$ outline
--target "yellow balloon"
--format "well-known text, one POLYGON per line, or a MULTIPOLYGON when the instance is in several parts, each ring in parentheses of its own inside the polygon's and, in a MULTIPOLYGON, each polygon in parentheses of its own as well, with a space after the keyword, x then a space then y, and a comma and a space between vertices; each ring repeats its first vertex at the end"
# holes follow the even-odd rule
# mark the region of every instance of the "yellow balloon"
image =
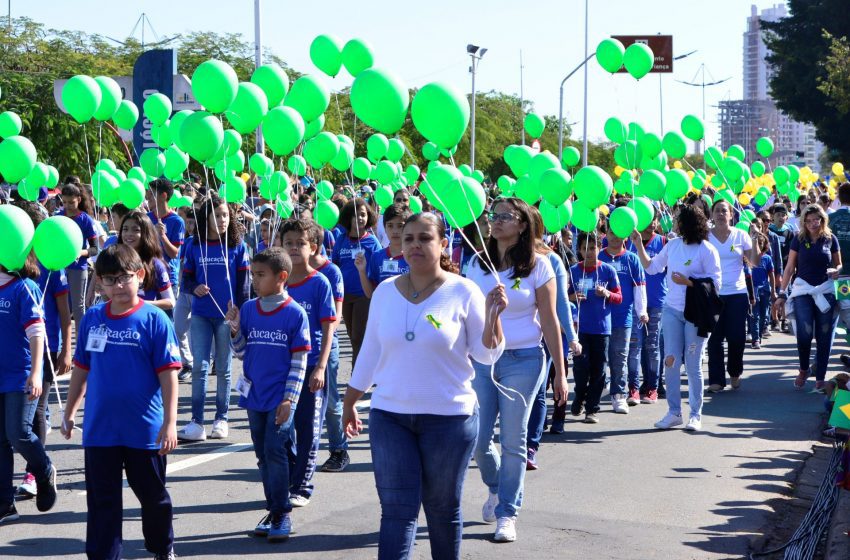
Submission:
POLYGON ((693 178, 695 175, 694 171, 689 170, 686 172, 689 178, 689 179, 693 179, 693 178))
POLYGON ((616 165, 614 171, 616 176, 618 177, 622 175, 622 174, 625 170, 624 168, 618 165, 616 165))
POLYGON ((748 205, 749 204, 751 200, 751 196, 749 194, 745 193, 741 193, 738 197, 739 202, 744 206, 748 205))
POLYGON ((832 173, 837 176, 842 176, 843 179, 844 170, 844 167, 842 163, 838 162, 837 162, 832 165, 832 173))
POLYGON ((674 168, 677 169, 682 169, 682 163, 679 161, 675 161, 673 164, 674 168))
POLYGON ((607 205, 602 205, 599 207, 599 211, 601 215, 607 216, 609 213, 609 209, 607 205))
POLYGON ((242 173, 241 176, 242 180, 246 182, 248 182, 250 178, 250 175, 247 173, 242 173))

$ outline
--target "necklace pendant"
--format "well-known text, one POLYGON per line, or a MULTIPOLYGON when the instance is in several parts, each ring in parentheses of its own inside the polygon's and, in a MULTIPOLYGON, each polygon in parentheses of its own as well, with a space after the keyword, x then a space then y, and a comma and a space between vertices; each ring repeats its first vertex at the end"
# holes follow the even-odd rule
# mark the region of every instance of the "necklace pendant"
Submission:
POLYGON ((413 299, 417 299, 419 296, 420 295, 419 292, 413 292, 412 291, 411 296, 413 299))
POLYGON ((412 341, 415 339, 415 335, 413 331, 409 331, 405 333, 405 339, 408 341, 412 341))

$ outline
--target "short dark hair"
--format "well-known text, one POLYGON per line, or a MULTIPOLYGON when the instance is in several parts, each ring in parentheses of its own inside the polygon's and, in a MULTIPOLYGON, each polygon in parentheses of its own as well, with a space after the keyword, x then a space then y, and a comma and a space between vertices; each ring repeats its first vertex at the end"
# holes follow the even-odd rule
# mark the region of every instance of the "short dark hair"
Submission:
POLYGON ((311 220, 291 218, 281 223, 279 236, 280 236, 281 241, 286 233, 291 232, 302 233, 311 242, 315 242, 316 237, 315 232, 315 223, 311 220))
POLYGON ((292 267, 291 261, 287 253, 281 247, 270 247, 256 254, 251 262, 258 264, 263 264, 269 267, 275 275, 281 272, 291 273, 292 267))
POLYGON ((130 273, 135 273, 144 268, 141 258, 133 248, 124 244, 114 244, 99 252, 95 264, 95 273, 100 277, 111 274, 130 273))
POLYGON ((25 211, 32 221, 34 226, 38 227, 47 217, 41 206, 35 202, 24 200, 12 202, 12 205, 16 206, 25 211))
POLYGON ((837 191, 837 197, 839 201, 842 205, 850 205, 850 182, 844 182, 838 186, 837 191))
MULTIPOLYGON (((349 237, 357 232, 352 232, 348 231, 351 226, 352 221, 356 213, 356 209, 363 207, 367 210, 367 223, 363 230, 376 226, 377 217, 374 211, 361 196, 351 200, 345 204, 340 212, 339 223, 348 233, 349 237)), ((361 234, 365 234, 364 230, 361 234)))
POLYGON ((581 252, 581 248, 589 242, 591 242, 598 247, 600 246, 599 236, 596 230, 592 230, 590 231, 580 231, 578 235, 576 248, 577 247, 581 252))
POLYGON ((110 208, 110 212, 115 216, 122 220, 125 216, 129 214, 131 210, 122 203, 116 203, 110 208))
POLYGON ((153 181, 149 183, 150 189, 157 195, 165 193, 169 199, 170 199, 173 194, 174 190, 174 186, 172 182, 165 178, 158 178, 153 181))
POLYGON ((707 217, 699 207, 686 205, 680 207, 678 217, 678 225, 679 233, 683 240, 687 244, 695 244, 708 239, 708 228, 707 217))
POLYGON ((771 208, 771 213, 775 215, 777 212, 781 213, 788 214, 788 209, 784 204, 780 203, 775 203, 771 208))
POLYGON ((383 216, 383 222, 385 225, 388 221, 399 218, 404 222, 413 214, 407 205, 394 203, 387 207, 383 216))

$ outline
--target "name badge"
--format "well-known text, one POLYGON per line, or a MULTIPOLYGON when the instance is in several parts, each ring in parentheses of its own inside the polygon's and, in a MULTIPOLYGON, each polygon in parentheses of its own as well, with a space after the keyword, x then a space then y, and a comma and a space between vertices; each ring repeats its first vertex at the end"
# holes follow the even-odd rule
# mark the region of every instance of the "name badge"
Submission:
POLYGON ((242 396, 248 398, 252 386, 252 382, 243 376, 240 376, 237 382, 236 387, 237 392, 242 396))
POLYGON ((90 334, 87 340, 86 347, 86 351, 92 352, 96 352, 100 353, 104 351, 106 347, 107 342, 107 338, 106 334, 90 334))
POLYGON ((352 260, 356 260, 356 258, 360 255, 365 254, 365 249, 361 248, 353 248, 351 251, 352 260))
POLYGON ((399 265, 398 261, 392 260, 384 260, 382 267, 382 272, 393 273, 398 273, 399 269, 399 265))

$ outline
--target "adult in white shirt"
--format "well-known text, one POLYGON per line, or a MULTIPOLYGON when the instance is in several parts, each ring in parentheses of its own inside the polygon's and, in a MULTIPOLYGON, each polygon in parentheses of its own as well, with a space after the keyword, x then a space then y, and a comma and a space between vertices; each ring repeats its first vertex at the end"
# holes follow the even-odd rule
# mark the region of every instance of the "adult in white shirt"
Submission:
POLYGON ((684 313, 687 287, 693 285, 691 278, 711 278, 718 292, 721 285, 720 259, 717 251, 709 241, 707 219, 701 210, 686 205, 679 208, 677 219, 677 230, 680 236, 669 241, 655 257, 649 258, 637 231, 632 236, 632 240, 647 274, 656 274, 666 269, 668 289, 661 320, 664 339, 664 358, 663 362, 667 392, 668 413, 654 426, 660 429, 669 429, 683 424, 681 400, 681 386, 680 371, 683 357, 688 380, 688 398, 690 414, 686 430, 700 431, 703 399, 703 376, 700 359, 707 339, 699 336, 696 325, 684 318, 684 313))
POLYGON ((545 374, 545 359, 541 341, 544 337, 555 367, 554 398, 556 405, 566 400, 566 379, 560 329, 556 313, 557 281, 548 258, 535 254, 535 239, 530 207, 518 198, 498 199, 489 216, 492 226, 486 252, 475 257, 468 268, 467 277, 478 285, 483 293, 488 293, 497 285, 507 286, 508 305, 502 317, 506 342, 506 351, 493 367, 479 362, 474 363, 476 374, 473 384, 480 406, 480 428, 474 456, 483 481, 489 490, 489 497, 482 510, 484 521, 497 523, 494 540, 507 543, 516 539, 515 521, 522 502, 527 455, 527 427, 534 399, 545 374), (501 454, 494 444, 495 426, 498 417, 501 454))
POLYGON ((344 399, 342 424, 349 438, 357 437, 362 427, 354 404, 374 384, 369 421, 373 469, 382 512, 379 542, 379 558, 409 558, 412 554, 419 510, 423 505, 427 520, 433 558, 459 558, 463 524, 460 507, 464 479, 478 432, 478 409, 472 383, 474 372, 470 357, 487 364, 499 359, 504 347, 500 315, 507 305, 504 285, 494 287, 485 298, 474 283, 448 271, 454 269, 444 250, 447 244, 443 222, 430 212, 412 215, 404 225, 402 249, 411 271, 381 283, 373 293, 365 338, 344 399))
POLYGON ((717 199, 711 208, 713 225, 709 232, 709 241, 717 251, 720 257, 722 281, 719 293, 723 306, 716 324, 709 338, 707 347, 709 382, 708 392, 713 393, 725 390, 727 370, 733 389, 739 388, 744 366, 743 359, 745 344, 747 316, 751 308, 744 271, 744 257, 754 266, 759 266, 760 256, 754 248, 750 234, 731 225, 734 215, 732 207, 726 200, 717 199), (728 348, 724 357, 724 340, 728 348))

